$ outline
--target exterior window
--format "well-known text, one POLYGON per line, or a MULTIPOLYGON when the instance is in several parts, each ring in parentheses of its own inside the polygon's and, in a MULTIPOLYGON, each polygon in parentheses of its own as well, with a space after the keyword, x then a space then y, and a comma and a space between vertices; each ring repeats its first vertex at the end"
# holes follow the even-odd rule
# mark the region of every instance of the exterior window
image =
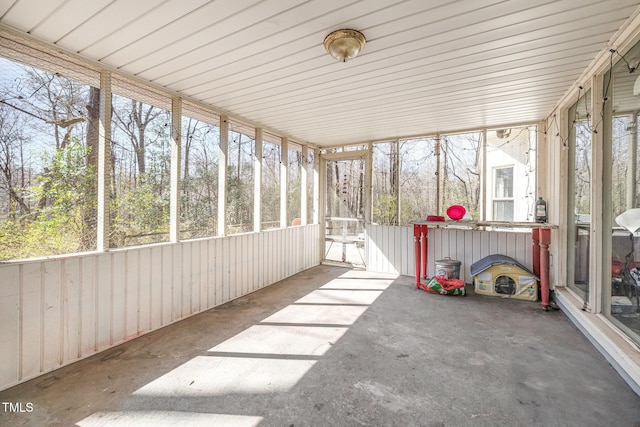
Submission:
POLYGON ((493 213, 493 220, 498 221, 514 221, 513 179, 514 170, 513 167, 505 167, 503 168, 498 168, 494 170, 494 190, 493 213))

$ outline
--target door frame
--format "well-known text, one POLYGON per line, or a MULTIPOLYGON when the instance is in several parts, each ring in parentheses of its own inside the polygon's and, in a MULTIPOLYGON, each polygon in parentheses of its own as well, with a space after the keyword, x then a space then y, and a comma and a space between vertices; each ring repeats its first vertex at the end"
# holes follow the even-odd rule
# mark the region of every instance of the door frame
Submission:
POLYGON ((343 151, 339 153, 330 153, 320 154, 320 162, 319 185, 320 189, 319 206, 319 246, 321 257, 321 263, 325 261, 326 218, 326 202, 327 192, 326 173, 327 161, 342 160, 356 160, 363 159, 365 163, 364 212, 365 244, 365 261, 367 258, 367 250, 368 246, 366 243, 367 236, 366 229, 371 222, 371 213, 372 215, 371 202, 372 164, 372 144, 370 143, 367 150, 343 151))

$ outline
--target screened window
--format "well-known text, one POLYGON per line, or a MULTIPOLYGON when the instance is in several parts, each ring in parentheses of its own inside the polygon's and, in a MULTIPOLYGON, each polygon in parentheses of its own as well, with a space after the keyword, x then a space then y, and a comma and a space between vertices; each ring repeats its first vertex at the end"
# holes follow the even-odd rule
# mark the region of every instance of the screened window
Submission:
POLYGON ((295 143, 289 142, 288 161, 288 178, 287 211, 287 225, 294 225, 294 219, 299 221, 301 214, 301 173, 304 162, 300 145, 295 143))
POLYGON ((487 189, 486 217, 498 221, 508 221, 525 222, 534 220, 536 177, 535 151, 536 147, 536 126, 523 126, 519 127, 495 129, 486 131, 486 154, 485 159, 486 169, 491 175, 486 181, 487 189))
POLYGON ((254 167, 253 158, 255 154, 255 129, 238 123, 230 122, 229 135, 227 179, 227 189, 226 212, 227 216, 226 229, 228 235, 253 231, 254 183, 254 167))
POLYGON ((471 216, 477 220, 480 216, 480 177, 481 173, 480 152, 482 140, 482 133, 478 132, 448 135, 440 139, 441 184, 440 182, 441 192, 442 212, 445 212, 447 207, 453 205, 463 205, 471 216))
POLYGON ((372 218, 374 223, 385 225, 392 225, 397 224, 397 198, 398 190, 397 181, 398 177, 397 156, 397 144, 395 141, 377 143, 373 145, 372 196, 372 218))
POLYGON ((261 227, 263 230, 279 228, 280 224, 280 174, 281 152, 281 138, 275 136, 270 134, 263 133, 262 158, 261 200, 261 227))
MULTIPOLYGON (((609 310, 605 310, 611 320, 637 343, 640 343, 640 300, 638 296, 640 292, 640 232, 635 230, 640 221, 637 211, 640 206, 640 176, 638 172, 639 136, 638 113, 640 109, 640 93, 637 87, 638 71, 631 72, 629 64, 621 59, 604 78, 603 91, 605 98, 613 92, 613 113, 607 119, 611 137, 610 155, 612 163, 609 188, 605 188, 603 199, 606 204, 610 198, 609 215, 604 216, 611 221, 611 283, 606 283, 603 287, 605 301, 610 300, 609 310)), ((640 43, 634 46, 625 56, 629 58, 638 58, 640 54, 640 43)))
POLYGON ((171 116, 167 105, 163 108, 132 97, 116 94, 116 90, 131 96, 145 96, 130 86, 122 85, 114 89, 112 100, 112 138, 111 143, 112 165, 111 230, 110 243, 112 248, 168 241, 170 188, 170 155, 171 145, 170 132, 171 116))
POLYGON ((48 72, 0 57, 0 260, 18 259, 94 250, 96 246, 98 126, 99 89, 65 77, 65 72, 48 72))
POLYGON ((307 166, 307 224, 314 224, 314 201, 315 179, 316 174, 315 167, 315 151, 309 148, 308 152, 306 168, 307 166))
POLYGON ((423 220, 430 215, 446 215, 447 208, 452 205, 463 205, 471 219, 510 221, 532 221, 535 202, 536 173, 535 156, 537 138, 535 125, 481 132, 472 132, 377 143, 373 144, 372 215, 373 223, 407 225, 416 220, 423 220), (488 179, 480 179, 485 172, 489 174, 488 179))
POLYGON ((217 235, 218 182, 220 133, 219 118, 212 114, 193 109, 184 108, 185 116, 182 117, 182 149, 180 213, 180 225, 181 237, 185 239, 204 237, 217 235))
POLYGON ((590 282, 589 278, 591 221, 591 179, 592 149, 591 116, 590 112, 591 104, 591 92, 589 89, 569 110, 569 115, 568 168, 569 192, 567 200, 568 247, 575 249, 568 252, 568 262, 573 268, 568 269, 568 284, 584 301, 588 301, 590 282))
POLYGON ((437 201, 438 185, 438 163, 436 155, 436 146, 437 142, 435 138, 419 138, 421 139, 400 140, 400 155, 401 159, 400 168, 400 224, 408 224, 415 220, 423 220, 429 215, 436 215, 438 211, 437 201))

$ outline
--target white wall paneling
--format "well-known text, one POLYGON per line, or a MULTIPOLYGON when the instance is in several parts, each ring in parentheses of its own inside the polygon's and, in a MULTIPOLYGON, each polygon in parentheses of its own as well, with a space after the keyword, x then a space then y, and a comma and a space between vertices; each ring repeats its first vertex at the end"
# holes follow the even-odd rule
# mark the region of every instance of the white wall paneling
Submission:
MULTIPOLYGON (((470 267, 472 263, 490 254, 502 254, 512 257, 528 268, 532 268, 532 246, 531 233, 522 231, 492 231, 448 228, 450 229, 429 229, 428 238, 428 276, 434 275, 435 261, 448 257, 461 261, 461 279, 471 283, 470 267)), ((413 227, 373 225, 367 225, 365 246, 367 255, 367 270, 372 271, 415 276, 415 261, 413 227)))
POLYGON ((319 224, 314 224, 255 233, 116 250, 108 252, 0 264, 0 361, 0 389, 6 388, 91 355, 166 325, 237 298, 319 264, 320 254, 316 242, 319 237, 319 224))

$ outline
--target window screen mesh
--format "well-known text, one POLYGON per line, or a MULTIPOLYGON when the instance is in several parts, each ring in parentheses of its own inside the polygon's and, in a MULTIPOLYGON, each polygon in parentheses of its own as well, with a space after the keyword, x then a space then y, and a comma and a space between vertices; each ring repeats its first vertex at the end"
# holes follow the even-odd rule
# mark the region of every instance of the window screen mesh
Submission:
POLYGON ((99 100, 99 89, 66 77, 70 75, 86 77, 69 69, 47 63, 45 54, 35 63, 57 70, 53 72, 0 57, 0 260, 24 258, 94 250, 96 246, 97 190, 97 131, 94 101, 99 100))
POLYGON ((262 162, 261 197, 261 229, 268 229, 279 228, 280 224, 280 174, 281 152, 281 138, 275 136, 267 133, 263 133, 262 162))
POLYGON ((248 232, 253 230, 254 180, 254 165, 253 161, 255 153, 255 129, 237 122, 229 121, 229 130, 227 176, 226 203, 226 235, 248 232))
POLYGON ((112 247, 119 247, 168 241, 169 221, 171 129, 171 112, 165 107, 170 105, 170 100, 166 97, 159 100, 154 92, 144 90, 122 79, 114 79, 112 101, 111 147, 112 164, 111 229, 110 243, 112 247), (139 96, 148 101, 157 101, 161 106, 143 101, 135 96, 139 96))
POLYGON ((205 115, 185 109, 182 119, 182 149, 180 213, 180 223, 181 237, 185 239, 201 237, 215 236, 217 232, 218 187, 219 175, 219 151, 220 135, 219 118, 214 116, 209 118, 205 115))

